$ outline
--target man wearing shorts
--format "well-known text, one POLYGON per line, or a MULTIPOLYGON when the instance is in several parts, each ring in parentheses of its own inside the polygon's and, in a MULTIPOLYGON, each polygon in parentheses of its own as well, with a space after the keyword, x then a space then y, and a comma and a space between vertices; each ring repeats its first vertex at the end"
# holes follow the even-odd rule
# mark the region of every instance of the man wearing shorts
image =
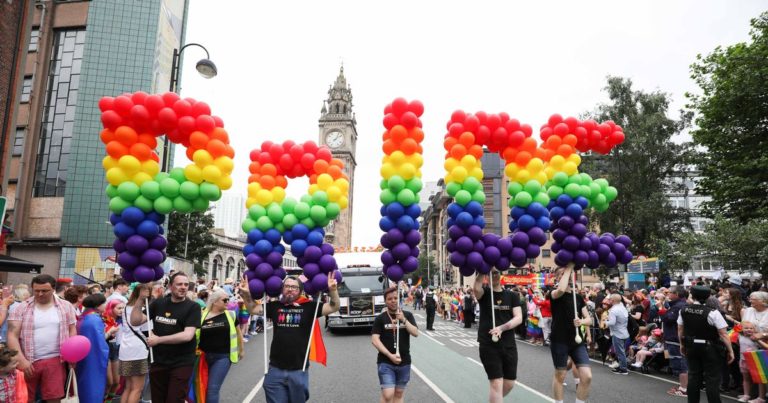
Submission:
POLYGON ((503 289, 500 283, 500 273, 494 268, 490 282, 493 289, 493 302, 491 298, 491 290, 483 285, 483 279, 489 275, 477 275, 473 287, 480 309, 480 317, 478 329, 479 356, 489 380, 490 387, 489 396, 489 402, 493 403, 502 402, 504 397, 513 389, 517 375, 517 363, 518 357, 513 329, 522 323, 523 318, 520 300, 516 293, 503 289))
POLYGON ((688 370, 687 361, 681 352, 677 321, 681 311, 687 304, 688 293, 682 286, 673 286, 667 295, 671 305, 667 308, 660 308, 658 312, 662 319, 662 325, 664 337, 664 343, 669 360, 669 366, 672 371, 673 375, 678 376, 679 384, 666 392, 672 396, 687 397, 688 375, 688 370))
POLYGON ((577 331, 581 326, 592 326, 592 321, 582 297, 577 295, 576 302, 576 308, 580 314, 578 318, 574 318, 574 300, 570 284, 573 269, 573 265, 569 264, 566 268, 557 268, 555 281, 558 287, 550 293, 552 319, 550 341, 550 348, 555 370, 552 386, 554 400, 558 403, 563 403, 563 385, 567 372, 568 360, 569 356, 578 369, 580 381, 576 391, 576 403, 582 403, 587 400, 590 389, 592 376, 585 341, 587 337, 584 333, 579 335, 582 339, 580 343, 575 342, 577 331))
POLYGON ((399 310, 397 287, 391 287, 384 292, 386 310, 377 316, 374 321, 372 331, 372 344, 378 351, 377 362, 378 372, 381 388, 381 402, 403 402, 403 397, 406 386, 410 378, 410 369, 411 359, 409 351, 410 341, 410 336, 418 337, 419 333, 414 316, 410 312, 399 310), (399 326, 399 341, 397 335, 397 332, 399 326))
POLYGON ((60 346, 68 338, 76 335, 76 312, 70 303, 54 296, 56 281, 51 275, 42 274, 32 278, 31 287, 34 298, 22 302, 13 310, 9 319, 8 338, 8 348, 18 351, 18 369, 24 371, 28 394, 32 401, 39 387, 42 400, 58 402, 64 396, 65 369, 60 354, 60 346))

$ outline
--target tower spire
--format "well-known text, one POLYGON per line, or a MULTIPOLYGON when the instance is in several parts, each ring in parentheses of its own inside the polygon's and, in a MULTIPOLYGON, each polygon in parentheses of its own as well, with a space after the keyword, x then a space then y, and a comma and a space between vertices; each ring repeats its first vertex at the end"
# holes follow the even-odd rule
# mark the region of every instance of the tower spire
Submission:
POLYGON ((351 88, 348 84, 344 72, 343 61, 340 66, 339 73, 334 83, 328 90, 328 99, 326 100, 327 110, 321 112, 321 119, 331 118, 332 119, 353 119, 352 106, 353 108, 351 88))

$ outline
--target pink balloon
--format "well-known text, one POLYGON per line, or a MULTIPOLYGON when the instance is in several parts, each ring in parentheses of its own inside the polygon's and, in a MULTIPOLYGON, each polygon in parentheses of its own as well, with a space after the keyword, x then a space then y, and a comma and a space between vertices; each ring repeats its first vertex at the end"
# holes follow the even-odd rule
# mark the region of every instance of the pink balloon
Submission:
POLYGON ((80 361, 87 356, 91 348, 91 343, 85 336, 77 335, 67 339, 61 346, 60 353, 61 351, 61 357, 66 361, 70 363, 75 363, 80 361))

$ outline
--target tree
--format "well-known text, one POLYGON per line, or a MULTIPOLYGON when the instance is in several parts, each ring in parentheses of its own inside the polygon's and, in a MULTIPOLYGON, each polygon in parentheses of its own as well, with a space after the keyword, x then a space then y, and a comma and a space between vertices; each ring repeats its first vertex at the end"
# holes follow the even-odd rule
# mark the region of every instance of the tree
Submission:
POLYGON ((706 57, 698 55, 697 60, 691 67, 691 76, 701 89, 701 95, 686 94, 690 101, 688 107, 696 113, 696 128, 692 133, 695 145, 706 148, 707 152, 697 163, 701 169, 703 178, 699 183, 699 192, 711 196, 712 200, 704 205, 709 216, 722 215, 735 218, 743 224, 753 219, 768 219, 768 200, 765 196, 768 188, 768 107, 768 11, 751 21, 751 43, 740 43, 726 48, 718 47, 706 57))
POLYGON ((619 195, 606 212, 594 215, 601 232, 625 233, 634 241, 631 251, 657 257, 682 229, 690 229, 689 214, 685 209, 671 207, 669 200, 669 194, 686 192, 683 182, 673 180, 684 172, 692 153, 688 144, 675 144, 671 139, 685 128, 688 120, 684 114, 678 121, 667 116, 670 101, 669 95, 658 91, 648 92, 633 90, 631 79, 608 76, 606 88, 610 102, 599 106, 588 116, 598 121, 612 120, 622 126, 627 135, 624 143, 616 147, 610 155, 604 156, 592 155, 584 157, 581 170, 595 177, 604 176, 618 191, 619 195))
POLYGON ((172 212, 169 217, 168 245, 167 252, 168 256, 173 256, 185 259, 193 262, 196 275, 201 276, 206 274, 202 262, 207 261, 209 254, 216 249, 217 241, 210 231, 214 225, 213 215, 209 212, 195 212, 187 214, 175 212, 172 212))
POLYGON ((768 221, 762 220, 753 220, 743 225, 735 218, 726 218, 722 216, 716 216, 712 222, 707 226, 706 231, 700 238, 700 246, 713 258, 719 260, 726 270, 737 270, 741 272, 758 271, 765 277, 768 273, 768 221))
POLYGON ((426 286, 432 284, 432 278, 429 276, 433 276, 438 273, 439 268, 436 265, 434 258, 431 255, 429 258, 429 272, 427 269, 427 254, 423 252, 419 254, 418 261, 419 262, 418 269, 409 275, 412 280, 412 284, 416 284, 421 277, 422 281, 422 286, 426 286))

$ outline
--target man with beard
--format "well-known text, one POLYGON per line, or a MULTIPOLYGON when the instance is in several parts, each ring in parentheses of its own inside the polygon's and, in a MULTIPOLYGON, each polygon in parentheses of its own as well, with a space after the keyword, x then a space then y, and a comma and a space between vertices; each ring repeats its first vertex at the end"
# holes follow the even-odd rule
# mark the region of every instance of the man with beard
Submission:
MULTIPOLYGON (((329 303, 323 303, 317 300, 312 301, 302 296, 303 284, 294 276, 285 277, 280 300, 267 302, 266 317, 272 321, 274 330, 269 359, 269 368, 263 383, 267 402, 281 403, 288 402, 293 403, 304 402, 309 399, 309 390, 308 367, 303 367, 305 356, 305 347, 309 342, 310 334, 315 319, 338 311, 340 306, 336 280, 334 272, 328 275, 329 303)), ((253 304, 245 278, 240 287, 240 292, 250 308, 253 304)), ((263 310, 262 305, 258 305, 250 311, 256 315, 261 315, 263 310)))
POLYGON ((379 352, 377 358, 378 373, 381 387, 381 402, 402 402, 405 389, 410 378, 411 357, 409 352, 410 336, 417 337, 419 333, 414 316, 410 312, 399 310, 398 303, 397 289, 393 287, 385 291, 384 296, 387 309, 375 318, 372 330, 372 343, 379 352), (397 335, 399 325, 399 338, 397 335))

